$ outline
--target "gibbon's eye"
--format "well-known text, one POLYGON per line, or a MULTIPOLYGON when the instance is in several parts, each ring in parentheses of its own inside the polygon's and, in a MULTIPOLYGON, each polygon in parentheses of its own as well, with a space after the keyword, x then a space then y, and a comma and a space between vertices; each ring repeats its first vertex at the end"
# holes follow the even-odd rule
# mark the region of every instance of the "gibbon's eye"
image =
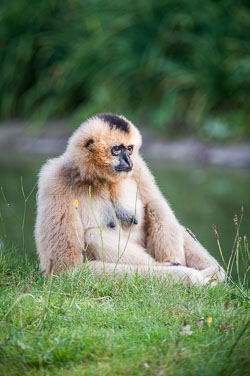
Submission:
POLYGON ((134 152, 133 151, 134 146, 133 145, 129 145, 127 148, 128 151, 130 155, 134 152))
POLYGON ((89 139, 86 143, 86 145, 85 145, 87 148, 94 143, 94 140, 93 139, 89 139))
POLYGON ((120 154, 121 152, 121 150, 120 146, 114 146, 113 148, 112 146, 111 153, 112 155, 116 156, 120 154))

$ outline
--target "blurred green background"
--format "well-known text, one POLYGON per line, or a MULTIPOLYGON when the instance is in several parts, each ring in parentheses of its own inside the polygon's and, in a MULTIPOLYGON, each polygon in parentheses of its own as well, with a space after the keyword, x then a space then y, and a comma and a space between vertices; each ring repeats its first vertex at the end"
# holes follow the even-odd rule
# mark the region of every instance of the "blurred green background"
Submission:
POLYGON ((69 118, 68 124, 74 126, 90 115, 100 112, 124 113, 135 121, 153 128, 155 132, 174 135, 195 133, 201 137, 212 139, 239 139, 250 135, 250 3, 246 0, 126 0, 41 0, 37 1, 23 0, 2 0, 0 10, 0 115, 2 119, 17 117, 29 119, 32 124, 43 125, 48 119, 69 118))
MULTIPOLYGON (((20 128, 24 120, 27 135, 44 132, 46 143, 50 143, 50 136, 46 133, 51 124, 67 128, 68 134, 87 117, 100 112, 122 113, 139 126, 148 127, 149 134, 158 135, 161 140, 193 137, 201 139, 205 146, 201 151, 205 156, 206 145, 220 142, 239 145, 249 142, 250 128, 250 2, 241 0, 126 0, 38 0, 1 0, 0 9, 0 142, 0 248, 14 248, 20 253, 35 254, 33 233, 36 209, 36 188, 28 202, 25 222, 24 217, 25 206, 20 181, 22 176, 26 196, 36 183, 39 169, 49 156, 28 154, 24 141, 16 131, 9 135, 24 148, 14 152, 4 140, 6 129, 20 128)), ((233 223, 233 215, 239 212, 243 204, 245 212, 242 227, 242 235, 249 235, 250 181, 249 170, 234 167, 212 167, 192 162, 187 159, 179 163, 149 160, 150 165, 163 192, 167 197, 181 222, 189 227, 216 258, 220 258, 211 227, 214 222, 220 232, 222 246, 228 259, 231 252, 235 230, 233 223)), ((149 137, 146 145, 153 145, 154 139, 149 137)), ((38 138, 32 150, 37 153, 38 138)), ((52 155, 57 153, 52 145, 52 155)), ((39 150, 46 149, 43 143, 39 150)))

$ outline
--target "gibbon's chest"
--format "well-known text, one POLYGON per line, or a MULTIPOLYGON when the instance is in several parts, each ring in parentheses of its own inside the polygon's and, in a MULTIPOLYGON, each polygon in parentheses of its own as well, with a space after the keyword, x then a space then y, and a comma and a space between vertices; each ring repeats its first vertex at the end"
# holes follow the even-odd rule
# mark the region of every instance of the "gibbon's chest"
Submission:
POLYGON ((137 224, 132 227, 132 232, 136 232, 143 226, 144 210, 143 205, 137 194, 137 185, 134 180, 126 179, 119 186, 119 190, 117 190, 115 197, 113 197, 108 187, 100 192, 92 192, 90 197, 87 193, 81 203, 81 216, 84 227, 88 227, 97 226, 96 220, 100 226, 105 228, 106 227, 113 231, 118 230, 119 223, 124 231, 129 231, 133 217, 135 217, 137 224))

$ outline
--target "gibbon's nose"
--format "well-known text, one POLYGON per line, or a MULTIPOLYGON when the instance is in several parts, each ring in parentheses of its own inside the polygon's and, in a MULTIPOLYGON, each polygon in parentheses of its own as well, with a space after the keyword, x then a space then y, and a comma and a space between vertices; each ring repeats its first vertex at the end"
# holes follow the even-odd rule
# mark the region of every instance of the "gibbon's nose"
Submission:
POLYGON ((131 167, 132 164, 129 156, 125 153, 124 152, 123 159, 124 161, 128 167, 131 167))
POLYGON ((122 164, 125 172, 126 171, 130 171, 132 169, 133 165, 133 164, 130 158, 125 151, 122 156, 122 164))

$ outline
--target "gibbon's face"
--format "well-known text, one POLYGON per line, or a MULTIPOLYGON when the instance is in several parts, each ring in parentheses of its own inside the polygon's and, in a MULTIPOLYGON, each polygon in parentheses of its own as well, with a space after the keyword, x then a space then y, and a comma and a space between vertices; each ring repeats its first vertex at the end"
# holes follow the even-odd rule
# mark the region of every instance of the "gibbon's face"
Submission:
POLYGON ((106 180, 115 181, 120 178, 128 176, 131 172, 133 168, 133 161, 138 150, 141 145, 141 135, 136 127, 124 117, 112 114, 101 114, 93 117, 86 121, 72 137, 72 141, 77 147, 79 157, 81 150, 81 158, 78 158, 78 164, 81 160, 83 165, 90 171, 92 176, 99 177, 106 180))
POLYGON ((113 161, 112 166, 115 172, 119 174, 123 172, 129 172, 132 170, 133 166, 132 158, 131 157, 133 152, 134 146, 135 145, 129 145, 127 146, 123 144, 112 146, 110 151, 113 158, 113 161))

